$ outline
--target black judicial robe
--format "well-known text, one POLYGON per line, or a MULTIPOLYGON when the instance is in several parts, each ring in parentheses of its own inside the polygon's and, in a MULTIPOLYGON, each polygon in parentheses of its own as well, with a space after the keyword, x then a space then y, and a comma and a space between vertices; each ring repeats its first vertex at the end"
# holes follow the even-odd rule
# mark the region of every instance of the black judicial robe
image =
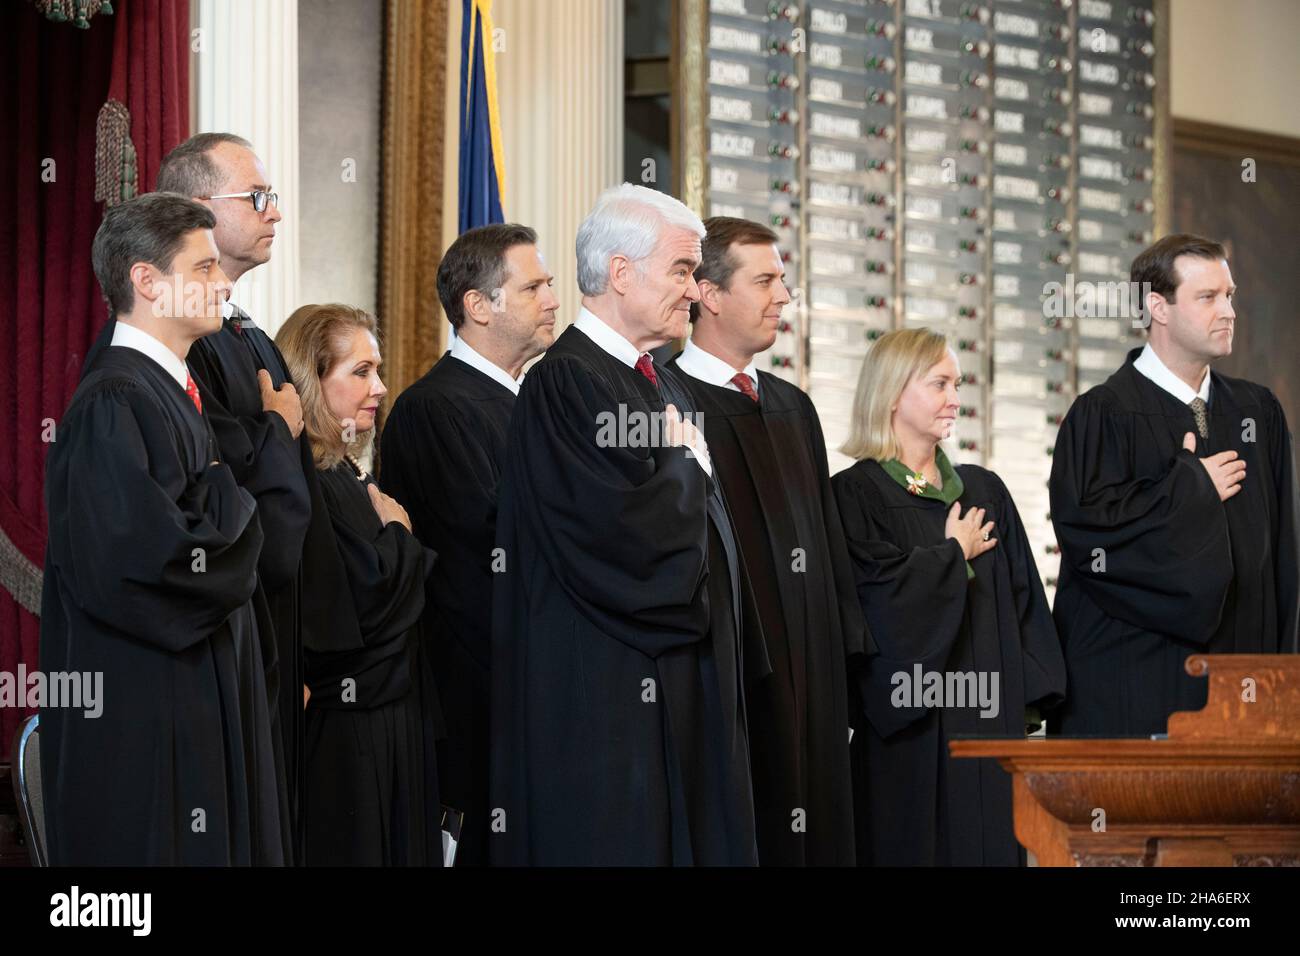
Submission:
POLYGON ((42 710, 40 743, 50 861, 56 865, 239 865, 284 863, 279 771, 274 750, 262 650, 252 606, 263 535, 252 496, 240 488, 226 463, 214 464, 216 446, 211 431, 184 391, 157 363, 132 349, 104 346, 92 359, 59 428, 47 462, 46 488, 49 534, 43 593, 40 662, 44 672, 102 672, 102 715, 88 719, 81 709, 51 707, 42 710))
POLYGON ((965 487, 959 500, 962 515, 971 507, 984 507, 999 544, 970 562, 976 576, 970 580, 959 543, 943 535, 949 507, 941 501, 908 493, 874 461, 863 460, 832 478, 856 577, 857 589, 876 650, 856 670, 853 683, 860 708, 852 746, 859 865, 1019 865, 1024 859, 1013 832, 1010 776, 994 760, 951 759, 947 743, 958 736, 1025 737, 1026 706, 1054 706, 1066 689, 1061 649, 1025 531, 1006 487, 994 473, 970 464, 955 468, 965 487), (928 706, 897 681, 901 672, 913 683, 919 672, 998 674, 997 715, 981 716, 980 706, 928 706))
POLYGON ((426 660, 431 664, 445 725, 445 735, 436 747, 441 801, 465 814, 455 865, 486 865, 488 849, 489 670, 493 574, 492 553, 495 543, 497 503, 514 392, 448 353, 396 400, 383 429, 380 479, 383 489, 406 507, 416 538, 440 556, 428 580, 425 616, 426 660))
MULTIPOLYGON (((492 696, 490 801, 494 810, 489 846, 494 864, 585 865, 750 864, 756 861, 746 755, 737 737, 741 659, 731 630, 710 620, 713 614, 734 615, 734 606, 711 607, 709 578, 728 566, 710 567, 710 478, 680 447, 648 447, 636 438, 604 448, 597 442, 603 422, 664 411, 664 396, 648 380, 599 349, 583 332, 570 327, 528 375, 513 413, 500 503, 497 544, 504 549, 507 569, 495 577, 491 673, 492 696)), ((661 368, 661 385, 679 396, 686 390, 661 368)))
MULTIPOLYGON (((302 844, 299 799, 302 772, 301 755, 304 726, 303 696, 304 672, 301 630, 301 558, 310 512, 309 482, 315 481, 311 449, 305 433, 296 440, 280 415, 263 411, 257 371, 266 368, 276 388, 291 380, 282 356, 266 332, 251 326, 239 332, 229 318, 218 332, 197 341, 188 358, 223 460, 228 462, 239 484, 255 496, 265 536, 259 567, 260 588, 267 612, 261 628, 275 659, 267 661, 273 672, 269 684, 278 704, 275 714, 283 749, 287 801, 293 822, 293 845, 302 844)), ((236 308, 235 318, 246 317, 236 308)))
POLYGON ((760 370, 758 403, 733 390, 704 383, 679 371, 695 398, 718 477, 724 486, 765 637, 770 674, 749 675, 746 694, 760 861, 763 865, 853 865, 854 850, 845 659, 864 652, 866 639, 838 510, 831 488, 823 433, 809 397, 796 386, 760 370), (795 811, 802 810, 805 829, 795 828, 795 811))
POLYGON ((397 521, 382 526, 368 495, 369 476, 362 482, 346 461, 320 472, 304 558, 304 637, 307 680, 311 695, 306 713, 305 782, 303 797, 306 865, 442 865, 436 773, 428 764, 427 735, 432 732, 424 703, 425 691, 418 626, 424 607, 426 578, 435 557, 397 521))
MULTIPOLYGON (((684 699, 675 710, 674 726, 715 728, 708 733, 691 735, 680 749, 680 759, 687 792, 687 809, 694 861, 700 864, 758 865, 759 861, 745 683, 746 674, 757 680, 771 674, 758 602, 740 556, 740 545, 721 481, 708 480, 708 534, 706 595, 710 611, 708 637, 700 644, 699 666, 704 692, 684 699)), ((660 396, 665 404, 673 404, 681 413, 693 415, 698 411, 683 374, 671 367, 657 367, 660 396)))
POLYGON ((1265 387, 1211 371, 1207 440, 1198 439, 1195 453, 1182 450, 1184 434, 1197 432, 1192 410, 1134 369, 1135 349, 1115 375, 1076 399, 1063 423, 1056 444, 1051 479, 1051 513, 1063 555, 1054 611, 1064 647, 1070 682, 1070 696, 1049 725, 1050 732, 1074 735, 1128 736, 1165 733, 1170 712, 1202 709, 1206 701, 1206 681, 1186 675, 1183 661, 1192 653, 1296 653, 1300 625, 1300 535, 1292 442, 1285 416, 1275 396, 1265 387), (1248 464, 1240 492, 1223 503, 1198 458, 1233 449, 1248 464))

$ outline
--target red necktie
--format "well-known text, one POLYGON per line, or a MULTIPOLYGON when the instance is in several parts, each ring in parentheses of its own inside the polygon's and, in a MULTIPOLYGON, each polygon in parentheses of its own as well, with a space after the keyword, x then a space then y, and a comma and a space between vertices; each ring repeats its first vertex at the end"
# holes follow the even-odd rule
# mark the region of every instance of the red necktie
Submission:
POLYGON ((187 371, 187 380, 185 389, 187 396, 191 399, 200 415, 202 414, 202 404, 197 385, 187 371))
POLYGON ((635 368, 639 372, 653 384, 657 387, 657 376, 654 369, 653 360, 649 353, 643 353, 636 363, 635 368))
POLYGON ((731 383, 736 385, 740 392, 756 403, 759 401, 759 397, 753 385, 751 378, 745 372, 739 372, 730 379, 731 383))

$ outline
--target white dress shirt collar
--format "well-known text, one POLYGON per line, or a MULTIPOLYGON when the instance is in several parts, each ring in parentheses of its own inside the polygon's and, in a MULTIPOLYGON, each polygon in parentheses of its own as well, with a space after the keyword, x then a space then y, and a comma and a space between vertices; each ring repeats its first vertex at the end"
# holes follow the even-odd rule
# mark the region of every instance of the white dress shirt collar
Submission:
POLYGON ((1208 367, 1198 390, 1194 390, 1166 366, 1148 342, 1134 362, 1134 368, 1151 381, 1184 404, 1188 404, 1194 399, 1199 397, 1208 404, 1211 376, 1208 367))
POLYGON ((508 389, 514 394, 518 396, 524 375, 522 372, 518 380, 512 379, 507 372, 481 355, 458 334, 453 340, 449 353, 451 357, 460 360, 508 389))
MULTIPOLYGON (((629 367, 634 368, 642 355, 630 341, 614 330, 592 312, 582 307, 573 326, 586 335, 600 348, 608 354, 629 367)), ((712 466, 702 431, 699 435, 700 446, 691 448, 694 458, 707 475, 712 475, 712 466)))
POLYGON ((234 321, 239 325, 241 329, 257 329, 258 327, 252 317, 241 309, 231 300, 227 299, 222 304, 223 319, 234 321))
POLYGON ((599 348, 629 367, 634 368, 642 355, 632 343, 583 306, 573 326, 589 337, 599 348))
POLYGON ((111 342, 111 346, 133 349, 143 354, 158 364, 175 380, 182 390, 187 390, 189 375, 186 363, 158 339, 138 328, 121 321, 116 321, 111 342))
MULTIPOLYGON (((741 390, 731 381, 738 371, 716 356, 706 351, 694 343, 693 339, 688 339, 681 354, 677 360, 678 366, 690 376, 707 384, 728 388, 737 392, 741 390)), ((752 361, 741 371, 748 376, 756 392, 759 388, 759 381, 755 365, 752 361)))

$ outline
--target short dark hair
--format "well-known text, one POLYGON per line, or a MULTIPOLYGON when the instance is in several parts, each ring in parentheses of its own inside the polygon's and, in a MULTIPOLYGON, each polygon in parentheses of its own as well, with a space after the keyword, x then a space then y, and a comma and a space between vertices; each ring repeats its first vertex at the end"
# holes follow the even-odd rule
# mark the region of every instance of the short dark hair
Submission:
POLYGON ((436 279, 438 295, 449 321, 458 331, 464 323, 463 296, 474 289, 489 297, 504 284, 507 267, 505 254, 516 245, 536 245, 538 235, 532 228, 520 224, 509 223, 487 225, 469 230, 459 236, 446 251, 439 266, 436 279))
POLYGON ((247 140, 232 133, 200 133, 191 137, 174 148, 164 158, 160 166, 157 181, 157 191, 173 192, 189 197, 208 197, 220 191, 224 184, 224 178, 209 154, 220 145, 229 143, 251 150, 253 145, 247 140))
MULTIPOLYGON (((701 261, 694 274, 697 282, 706 280, 726 291, 739 264, 731 251, 732 245, 765 245, 778 243, 778 236, 773 230, 757 222, 735 217, 717 216, 704 220, 706 234, 703 239, 701 261)), ((692 302, 690 312, 691 321, 695 321, 699 317, 699 302, 692 302)))
MULTIPOLYGON (((1149 290, 1162 295, 1169 303, 1174 301, 1175 291, 1180 280, 1175 268, 1177 257, 1188 256, 1209 260, 1226 260, 1227 254, 1224 246, 1219 242, 1192 234, 1172 234, 1161 239, 1137 255, 1130 266, 1130 281, 1144 290, 1149 282, 1149 290)), ((1141 295, 1143 309, 1145 312, 1145 290, 1141 295)))
POLYGON ((94 271, 111 314, 115 316, 129 312, 135 302, 130 273, 133 264, 146 262, 161 270, 169 270, 187 235, 197 229, 213 229, 217 221, 209 208, 185 196, 160 192, 141 195, 109 208, 92 242, 92 262, 94 271))

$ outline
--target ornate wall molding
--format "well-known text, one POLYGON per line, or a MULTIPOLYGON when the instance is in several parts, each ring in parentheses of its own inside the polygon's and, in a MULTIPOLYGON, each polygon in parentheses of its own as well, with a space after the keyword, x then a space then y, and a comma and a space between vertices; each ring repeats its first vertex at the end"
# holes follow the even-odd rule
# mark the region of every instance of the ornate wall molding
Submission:
POLYGON ((1187 150, 1223 156, 1237 160, 1250 157, 1258 161, 1296 166, 1300 165, 1300 138, 1291 137, 1175 117, 1172 122, 1173 146, 1175 150, 1187 150))
POLYGON ((378 307, 390 396, 395 397, 426 370, 443 349, 443 325, 436 295, 436 272, 440 263, 443 210, 445 84, 453 81, 447 71, 448 0, 389 0, 386 12, 382 137, 382 165, 378 307))
POLYGON ((674 8, 672 63, 673 67, 672 114, 680 118, 671 125, 671 151, 676 160, 673 194, 703 219, 709 214, 706 209, 705 166, 707 161, 705 110, 707 70, 705 52, 708 13, 706 0, 681 0, 674 8))

